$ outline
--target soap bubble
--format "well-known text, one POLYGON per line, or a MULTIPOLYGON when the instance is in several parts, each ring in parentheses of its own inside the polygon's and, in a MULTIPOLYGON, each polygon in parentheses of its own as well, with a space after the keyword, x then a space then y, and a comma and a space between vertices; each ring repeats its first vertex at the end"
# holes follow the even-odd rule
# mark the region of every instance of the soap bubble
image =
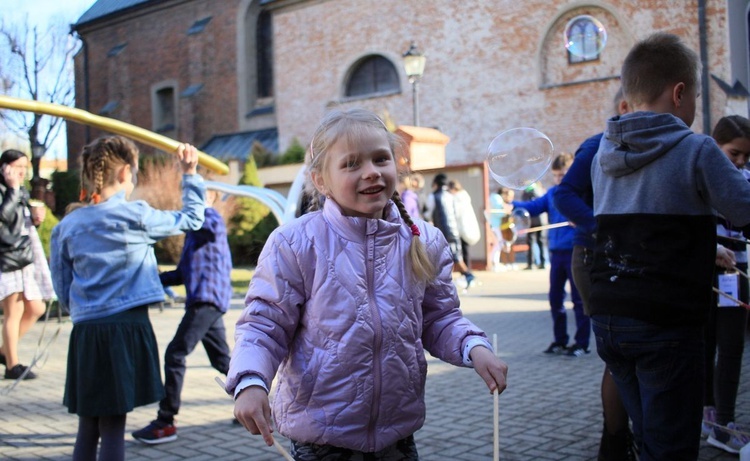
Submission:
POLYGON ((515 225, 515 229, 516 233, 520 234, 524 234, 531 226, 531 218, 530 214, 526 208, 518 207, 514 208, 511 214, 511 219, 515 225))
POLYGON ((571 19, 566 25, 564 33, 564 41, 566 49, 573 55, 585 60, 594 59, 600 54, 605 47, 607 42, 607 33, 602 23, 597 19, 589 15, 580 15, 571 19))
POLYGON ((500 185, 518 190, 522 190, 540 179, 546 172, 552 163, 554 149, 552 143, 547 136, 535 129, 522 127, 506 130, 493 139, 489 146, 487 156, 489 171, 491 175, 500 185))

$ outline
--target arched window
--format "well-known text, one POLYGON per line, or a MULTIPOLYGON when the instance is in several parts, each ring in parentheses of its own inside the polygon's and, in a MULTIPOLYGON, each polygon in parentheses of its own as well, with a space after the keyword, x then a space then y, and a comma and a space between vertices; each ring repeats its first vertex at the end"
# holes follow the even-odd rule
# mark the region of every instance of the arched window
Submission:
POLYGON ((568 49, 568 63, 578 63, 598 60, 600 56, 599 44, 600 38, 600 32, 598 26, 588 17, 583 17, 576 20, 571 26, 571 32, 570 36, 571 48, 575 48, 579 52, 571 53, 568 49))
POLYGON ((350 97, 359 97, 394 93, 400 91, 398 74, 393 64, 387 59, 381 56, 373 55, 364 58, 357 62, 351 72, 347 83, 345 96, 350 97))

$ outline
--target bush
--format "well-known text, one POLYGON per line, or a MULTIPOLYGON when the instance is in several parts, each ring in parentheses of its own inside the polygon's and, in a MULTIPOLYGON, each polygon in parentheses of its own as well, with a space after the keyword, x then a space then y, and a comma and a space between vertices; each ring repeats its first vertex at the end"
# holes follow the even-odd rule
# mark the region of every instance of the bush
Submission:
POLYGON ((284 153, 279 160, 279 164, 285 165, 289 164, 302 163, 304 162, 305 154, 306 152, 304 147, 300 143, 297 138, 293 138, 291 143, 287 150, 284 153))
MULTIPOLYGON (((234 212, 229 220, 228 239, 234 265, 255 265, 259 255, 269 235, 278 225, 277 220, 266 206, 254 199, 245 197, 236 197, 234 212)), ((256 164, 253 156, 249 156, 248 160, 245 164, 243 175, 239 182, 240 185, 263 187, 259 179, 256 164)))
POLYGON ((44 221, 40 225, 37 230, 39 236, 43 246, 45 254, 48 258, 50 255, 50 243, 52 230, 59 222, 58 218, 54 214, 51 209, 45 206, 46 210, 46 215, 44 221))
POLYGON ((51 176, 55 200, 55 210, 53 210, 54 215, 58 217, 64 216, 66 208, 69 204, 79 201, 80 183, 80 171, 55 171, 51 176))

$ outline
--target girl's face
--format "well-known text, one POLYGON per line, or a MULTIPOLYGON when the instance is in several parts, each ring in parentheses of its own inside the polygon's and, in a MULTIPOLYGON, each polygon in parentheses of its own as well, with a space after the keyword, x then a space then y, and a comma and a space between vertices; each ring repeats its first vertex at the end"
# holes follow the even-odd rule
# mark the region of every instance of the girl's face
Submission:
POLYGON ((750 159, 750 139, 742 137, 738 137, 733 139, 733 140, 720 146, 721 149, 729 159, 738 169, 743 169, 750 159))
POLYGON ((6 178, 11 174, 15 180, 16 184, 23 184, 27 172, 28 166, 28 158, 24 156, 6 164, 5 168, 7 172, 5 174, 6 178))
POLYGON ((371 218, 382 218, 383 210, 393 194, 398 183, 396 163, 386 133, 380 130, 367 130, 355 141, 350 143, 344 136, 332 145, 327 154, 324 170, 312 173, 313 182, 318 190, 335 201, 342 209, 344 215, 371 218))

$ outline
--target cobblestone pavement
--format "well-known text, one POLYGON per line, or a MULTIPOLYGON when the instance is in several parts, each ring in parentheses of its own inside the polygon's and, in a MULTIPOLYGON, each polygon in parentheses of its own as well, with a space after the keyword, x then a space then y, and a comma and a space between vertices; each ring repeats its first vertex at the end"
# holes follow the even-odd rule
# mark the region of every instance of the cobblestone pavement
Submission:
MULTIPOLYGON (((498 273, 477 272, 481 284, 461 296, 464 313, 491 336, 496 333, 501 356, 509 365, 509 387, 499 398, 500 459, 509 461, 546 460, 595 461, 602 424, 599 390, 603 366, 595 351, 578 358, 542 354, 552 337, 546 294, 548 271, 536 270, 498 273)), ((63 324, 53 319, 49 323, 39 322, 23 340, 21 346, 22 363, 28 363, 35 353, 40 336, 44 330, 43 346, 51 340, 48 357, 37 369, 39 379, 20 383, 8 393, 11 380, 0 381, 0 459, 19 460, 65 460, 71 457, 78 420, 61 405, 68 340, 72 325, 65 317, 63 324)), ((277 451, 232 422, 232 403, 215 382, 218 373, 211 368, 201 345, 189 357, 182 407, 177 419, 178 441, 155 446, 147 446, 133 440, 129 433, 155 419, 157 404, 138 408, 127 416, 126 455, 128 460, 282 460, 277 451)), ((493 399, 480 379, 472 370, 457 368, 430 358, 426 394, 427 424, 415 434, 421 460, 491 460, 493 455, 493 399)), ((161 352, 165 350, 182 316, 182 308, 152 309, 151 316, 161 352)), ((738 421, 750 426, 749 354, 745 354, 745 363, 737 405, 738 421)), ((731 456, 702 442, 700 461, 737 460, 731 456)), ((225 318, 230 333, 241 310, 241 300, 237 300, 225 318)), ((574 331, 573 313, 569 316, 569 334, 574 331)), ((277 435, 277 439, 285 448, 288 442, 277 435)))

